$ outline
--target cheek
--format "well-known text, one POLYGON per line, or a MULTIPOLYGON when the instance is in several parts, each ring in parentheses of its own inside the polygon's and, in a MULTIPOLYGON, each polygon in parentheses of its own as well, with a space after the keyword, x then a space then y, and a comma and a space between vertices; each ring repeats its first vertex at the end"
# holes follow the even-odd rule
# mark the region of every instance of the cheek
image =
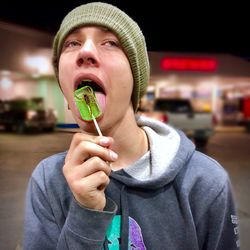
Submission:
POLYGON ((132 71, 128 60, 125 56, 119 60, 115 59, 110 61, 115 62, 115 67, 114 65, 110 65, 110 68, 112 71, 113 78, 112 81, 113 82, 115 86, 119 87, 120 91, 121 91, 125 94, 131 94, 133 89, 133 78, 132 71))
POLYGON ((120 79, 119 85, 120 91, 123 97, 129 101, 131 97, 133 89, 133 77, 132 72, 130 66, 131 65, 127 65, 127 68, 123 68, 123 70, 121 72, 120 76, 118 76, 119 81, 120 79))
POLYGON ((69 92, 67 91, 71 85, 70 82, 71 81, 70 76, 72 75, 69 73, 73 71, 71 69, 69 63, 67 63, 68 60, 62 56, 61 55, 59 62, 58 70, 59 72, 59 76, 58 74, 60 85, 64 93, 65 93, 69 92))
POLYGON ((59 62, 58 68, 59 74, 59 78, 60 82, 64 82, 65 77, 67 76, 67 72, 66 72, 68 67, 67 66, 67 60, 65 60, 63 56, 61 56, 59 62))

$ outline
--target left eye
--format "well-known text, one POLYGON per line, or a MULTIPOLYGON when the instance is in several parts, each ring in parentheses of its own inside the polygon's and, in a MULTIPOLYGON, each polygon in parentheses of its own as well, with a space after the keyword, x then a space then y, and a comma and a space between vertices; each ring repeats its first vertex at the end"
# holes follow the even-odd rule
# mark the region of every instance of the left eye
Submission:
POLYGON ((68 44, 67 42, 65 47, 71 47, 80 46, 80 43, 76 41, 69 41, 68 44))
POLYGON ((119 43, 117 41, 109 40, 107 41, 105 41, 104 44, 111 47, 116 46, 114 47, 119 47, 119 43))

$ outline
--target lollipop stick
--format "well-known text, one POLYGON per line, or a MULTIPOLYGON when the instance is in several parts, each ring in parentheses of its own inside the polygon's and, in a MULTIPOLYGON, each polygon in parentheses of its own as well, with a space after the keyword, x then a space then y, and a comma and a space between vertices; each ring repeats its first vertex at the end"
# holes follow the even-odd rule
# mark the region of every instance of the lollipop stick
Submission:
POLYGON ((99 136, 102 136, 102 133, 98 124, 96 120, 94 115, 93 114, 92 110, 90 106, 90 99, 88 95, 86 93, 84 96, 84 99, 87 105, 89 112, 90 113, 96 129, 98 133, 99 136))
POLYGON ((99 126, 94 116, 93 115, 92 113, 92 118, 97 131, 99 136, 103 136, 99 126))

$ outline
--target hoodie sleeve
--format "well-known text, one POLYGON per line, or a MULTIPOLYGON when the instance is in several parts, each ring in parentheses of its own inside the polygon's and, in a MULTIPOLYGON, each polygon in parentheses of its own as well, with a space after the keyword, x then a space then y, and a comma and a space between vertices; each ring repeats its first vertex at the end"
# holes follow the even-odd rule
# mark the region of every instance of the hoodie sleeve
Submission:
POLYGON ((210 206, 208 211, 205 216, 200 222, 198 226, 198 231, 205 233, 204 237, 197 237, 204 240, 202 249, 207 250, 213 249, 214 250, 235 250, 239 249, 240 245, 239 238, 239 229, 238 220, 234 203, 234 199, 231 187, 231 182, 227 181, 223 188, 217 196, 210 206), (202 230, 201 228, 206 229, 208 230, 202 230))
POLYGON ((32 177, 30 179, 26 196, 26 205, 24 227, 24 250, 40 250, 59 249, 61 250, 72 249, 76 250, 81 249, 102 249, 102 247, 107 229, 116 211, 116 204, 111 200, 107 198, 107 204, 104 211, 98 211, 84 208, 78 205, 78 204, 73 198, 65 222, 62 228, 56 223, 55 212, 52 208, 47 196, 44 182, 38 181, 32 177))

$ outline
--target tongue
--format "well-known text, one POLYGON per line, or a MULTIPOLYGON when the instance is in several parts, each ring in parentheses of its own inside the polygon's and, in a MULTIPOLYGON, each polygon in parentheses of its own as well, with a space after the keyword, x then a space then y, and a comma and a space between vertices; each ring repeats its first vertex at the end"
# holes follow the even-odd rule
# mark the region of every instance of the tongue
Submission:
POLYGON ((106 98, 105 94, 104 94, 100 92, 95 92, 96 98, 98 102, 98 104, 102 112, 102 115, 105 111, 106 105, 106 98))

